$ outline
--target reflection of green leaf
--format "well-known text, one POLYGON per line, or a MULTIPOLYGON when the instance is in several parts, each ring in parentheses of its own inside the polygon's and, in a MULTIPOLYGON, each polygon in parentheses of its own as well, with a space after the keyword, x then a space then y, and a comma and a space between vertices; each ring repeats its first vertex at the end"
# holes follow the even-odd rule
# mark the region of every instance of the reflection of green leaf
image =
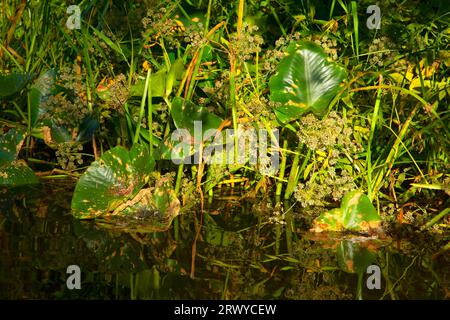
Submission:
POLYGON ((313 43, 302 41, 290 45, 287 50, 286 56, 282 59, 277 68, 277 72, 270 80, 269 85, 271 93, 271 100, 282 104, 283 105, 274 109, 275 113, 281 122, 287 122, 298 118, 303 114, 310 111, 317 115, 323 115, 326 111, 331 100, 339 91, 340 85, 346 74, 345 70, 333 62, 329 60, 321 47, 313 43))
POLYGON ((106 152, 99 160, 94 162, 87 170, 77 183, 72 201, 72 209, 76 218, 90 218, 108 213, 136 195, 144 185, 146 176, 150 173, 154 166, 154 160, 150 157, 147 146, 135 145, 129 153, 125 148, 118 146, 106 152))
POLYGON ((205 241, 211 245, 218 246, 228 246, 232 244, 239 235, 237 232, 227 231, 218 226, 214 219, 209 215, 204 215, 205 223, 205 241))
POLYGON ((12 95, 18 92, 24 88, 26 84, 30 81, 30 76, 27 74, 23 74, 15 73, 17 74, 4 75, 0 75, 0 98, 4 98, 12 95))
POLYGON ((322 214, 313 222, 314 225, 312 230, 316 232, 329 231, 341 231, 345 230, 358 231, 368 231, 372 229, 378 228, 381 222, 381 218, 368 197, 364 194, 358 191, 351 191, 344 196, 340 208, 333 209, 322 214))
POLYGON ((196 121, 200 123, 202 128, 201 133, 203 134, 206 130, 219 128, 223 120, 216 115, 211 113, 205 108, 200 106, 196 106, 193 102, 187 101, 180 97, 175 97, 172 102, 171 114, 175 124, 178 129, 187 129, 193 138, 194 136, 194 124, 196 121))
POLYGON ((371 265, 375 261, 376 257, 375 253, 361 246, 359 243, 345 240, 340 242, 340 243, 337 249, 337 257, 339 266, 343 271, 351 273, 362 274, 366 272, 367 267, 371 265))
POLYGON ((82 239, 85 243, 87 249, 91 251, 93 255, 97 258, 100 266, 111 272, 128 272, 132 271, 137 272, 149 268, 140 256, 141 249, 140 245, 136 245, 129 241, 124 241, 124 238, 117 235, 103 228, 100 228, 95 224, 90 223, 86 221, 82 221, 74 220, 72 224, 73 226, 73 232, 77 238, 82 239))

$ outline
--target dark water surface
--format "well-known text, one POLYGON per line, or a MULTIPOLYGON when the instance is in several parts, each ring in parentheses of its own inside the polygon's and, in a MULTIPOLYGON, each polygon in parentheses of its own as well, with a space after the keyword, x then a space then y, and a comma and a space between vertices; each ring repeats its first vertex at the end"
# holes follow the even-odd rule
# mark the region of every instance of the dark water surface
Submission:
POLYGON ((80 221, 73 219, 70 213, 71 188, 65 183, 52 182, 48 184, 21 190, 0 190, 0 299, 263 299, 448 299, 450 294, 450 258, 448 253, 436 254, 448 241, 448 237, 413 233, 406 238, 372 239, 336 236, 319 236, 306 233, 301 213, 287 210, 282 224, 273 223, 273 217, 278 208, 260 204, 214 199, 206 210, 196 246, 195 277, 191 279, 192 247, 200 217, 200 212, 185 213, 178 219, 178 240, 173 227, 166 232, 152 233, 118 230, 112 226, 101 226, 92 221, 80 221), (68 265, 78 265, 81 270, 81 290, 69 290, 66 285, 68 265), (374 283, 367 270, 368 265, 378 266, 381 274, 380 289, 369 289, 366 282, 374 283))

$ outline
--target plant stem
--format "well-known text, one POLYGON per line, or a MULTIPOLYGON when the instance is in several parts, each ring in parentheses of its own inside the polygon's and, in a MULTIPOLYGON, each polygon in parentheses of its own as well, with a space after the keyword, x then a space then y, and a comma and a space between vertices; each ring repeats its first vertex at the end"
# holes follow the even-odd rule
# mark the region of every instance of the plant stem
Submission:
POLYGON ((151 70, 149 69, 147 73, 147 74, 144 91, 143 96, 141 100, 140 112, 139 115, 138 122, 136 125, 136 131, 134 137, 133 144, 137 143, 139 139, 139 135, 141 126, 141 122, 145 112, 145 102, 147 98, 147 93, 149 89, 149 85, 150 79, 151 70))
POLYGON ((149 81, 148 92, 148 120, 147 122, 149 134, 150 155, 152 158, 153 156, 153 116, 152 93, 152 84, 151 73, 151 69, 149 69, 148 72, 149 81))
MULTIPOLYGON (((367 151, 367 155, 366 159, 367 165, 367 175, 368 193, 368 197, 373 200, 372 193, 372 170, 371 151, 374 134, 376 128, 376 124, 378 120, 379 109, 380 107, 382 94, 382 90, 381 88, 377 90, 377 95, 373 113, 372 117, 371 128, 368 142, 367 151)), ((380 74, 380 86, 382 83, 382 77, 380 74)))
MULTIPOLYGON (((282 181, 284 178, 286 165, 287 159, 287 155, 283 155, 282 158, 280 169, 279 177, 280 179, 277 184, 276 189, 276 195, 278 198, 281 194, 282 190, 282 181)), ((283 149, 287 149, 288 147, 288 142, 286 138, 283 142, 283 149)))

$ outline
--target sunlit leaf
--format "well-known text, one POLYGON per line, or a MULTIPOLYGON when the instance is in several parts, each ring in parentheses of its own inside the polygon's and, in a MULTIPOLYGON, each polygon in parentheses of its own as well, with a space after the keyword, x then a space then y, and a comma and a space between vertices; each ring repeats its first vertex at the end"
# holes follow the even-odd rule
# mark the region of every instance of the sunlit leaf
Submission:
POLYGON ((0 186, 14 187, 23 185, 40 183, 34 172, 30 169, 25 161, 21 160, 17 160, 19 152, 25 139, 25 130, 16 129, 12 129, 0 137, 0 186))
POLYGON ((154 161, 150 156, 148 150, 145 146, 135 145, 130 152, 121 146, 116 147, 104 153, 100 160, 94 162, 81 177, 76 186, 72 201, 72 206, 73 214, 78 218, 92 218, 98 216, 105 215, 109 213, 125 202, 135 197, 144 185, 146 176, 150 173, 154 166, 154 161))
POLYGON ((28 167, 27 163, 23 160, 17 160, 19 161, 14 161, 8 165, 0 166, 0 186, 16 187, 19 186, 39 183, 39 181, 32 169, 28 167))
POLYGON ((276 107, 274 110, 278 118, 282 122, 287 122, 298 118, 303 114, 310 111, 319 116, 325 113, 331 100, 336 96, 340 89, 341 83, 346 75, 345 70, 334 62, 329 60, 321 47, 313 43, 302 41, 300 42, 291 44, 288 48, 285 56, 278 65, 276 74, 270 79, 269 84, 271 95, 270 97, 272 101, 281 103, 281 107, 276 107))
POLYGON ((223 121, 220 117, 210 112, 204 107, 196 105, 190 101, 187 101, 180 97, 175 97, 172 102, 171 114, 175 124, 178 129, 187 129, 193 138, 195 134, 195 122, 199 126, 201 126, 198 131, 202 133, 210 129, 218 129, 223 121))
POLYGON ((381 218, 368 197, 359 191, 351 191, 344 196, 340 208, 333 209, 322 214, 318 218, 314 220, 312 231, 316 232, 329 231, 340 231, 349 230, 359 232, 367 231, 378 228, 381 223, 381 218))

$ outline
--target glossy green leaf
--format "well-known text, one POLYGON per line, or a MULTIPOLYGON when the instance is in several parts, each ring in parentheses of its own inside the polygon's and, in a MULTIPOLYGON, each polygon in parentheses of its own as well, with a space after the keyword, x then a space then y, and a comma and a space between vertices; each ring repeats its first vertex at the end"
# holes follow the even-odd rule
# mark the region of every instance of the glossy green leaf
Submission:
POLYGON ((276 107, 274 110, 278 118, 282 122, 287 122, 298 118, 303 114, 310 111, 319 116, 325 113, 331 100, 336 96, 340 89, 341 83, 346 75, 345 70, 334 62, 329 60, 321 47, 313 43, 304 41, 291 44, 287 50, 286 55, 278 65, 276 74, 270 79, 269 84, 271 95, 270 97, 272 101, 281 103, 281 107, 276 107))
POLYGON ((78 218, 91 218, 103 215, 106 215, 125 202, 135 197, 145 184, 145 179, 154 167, 154 161, 150 156, 147 148, 139 145, 135 145, 130 152, 120 146, 115 147, 104 154, 99 160, 94 162, 81 177, 76 186, 72 201, 72 208, 74 216, 78 218))
POLYGON ((175 192, 167 179, 161 179, 156 182, 155 188, 150 188, 142 189, 132 200, 128 201, 117 207, 108 219, 108 222, 120 222, 122 217, 127 220, 127 227, 136 227, 135 221, 139 221, 139 228, 148 232, 158 232, 167 230, 170 226, 173 220, 180 212, 180 202, 176 196, 175 192))
POLYGON ((172 137, 169 137, 162 141, 159 145, 154 154, 156 159, 163 160, 167 160, 182 161, 187 157, 192 155, 195 151, 193 145, 185 141, 172 141, 172 137))
POLYGON ((25 138, 25 130, 10 129, 6 134, 0 136, 0 166, 7 165, 16 160, 22 145, 25 138))
POLYGON ((313 227, 312 231, 316 232, 329 231, 342 231, 343 229, 342 221, 343 213, 341 208, 336 208, 326 212, 322 214, 317 218, 313 222, 313 227))
POLYGON ((31 88, 29 92, 30 106, 30 111, 31 125, 34 127, 45 112, 43 104, 48 98, 55 90, 56 70, 51 69, 41 75, 35 82, 31 88))
POLYGON ((314 220, 312 231, 316 232, 329 231, 342 231, 347 230, 359 232, 369 231, 372 229, 377 229, 381 223, 381 218, 368 197, 359 191, 351 191, 344 196, 340 208, 333 209, 322 214, 318 218, 314 220))
POLYGON ((14 187, 23 185, 40 183, 34 172, 30 169, 25 161, 21 160, 17 160, 19 152, 25 139, 25 130, 16 129, 12 129, 0 137, 0 186, 14 187))
POLYGON ((372 228, 378 228, 381 222, 381 218, 378 213, 376 209, 371 202, 368 196, 358 191, 353 191, 346 194, 342 200, 341 207, 344 213, 342 222, 345 229, 349 230, 360 231, 366 231, 372 228))
POLYGON ((187 101, 180 97, 175 97, 172 102, 171 114, 175 124, 178 129, 187 129, 193 138, 195 135, 195 122, 199 126, 201 126, 201 130, 198 130, 198 133, 203 133, 210 129, 218 129, 223 121, 221 118, 214 114, 209 112, 205 107, 198 106, 191 102, 187 101))
POLYGON ((90 116, 86 116, 83 120, 79 127, 79 132, 76 140, 83 143, 86 142, 91 141, 92 137, 100 125, 98 119, 94 117, 90 116))
POLYGON ((19 92, 19 91, 23 89, 30 80, 30 75, 26 74, 15 73, 17 74, 4 75, 0 75, 0 98, 3 98, 8 97, 19 92))
POLYGON ((168 97, 171 93, 176 80, 181 80, 184 72, 184 66, 183 61, 180 57, 172 64, 170 69, 167 75, 165 92, 165 96, 168 97))
POLYGON ((9 165, 0 166, 0 186, 16 187, 26 185, 39 183, 39 180, 31 168, 28 167, 27 163, 23 160, 12 161, 9 165))
MULTIPOLYGON (((164 97, 166 90, 166 82, 167 72, 165 67, 160 70, 156 72, 151 74, 151 90, 153 98, 158 97, 164 97)), ((145 79, 141 80, 131 87, 130 94, 133 96, 143 96, 145 88, 145 79)))
MULTIPOLYGON (((156 72, 151 74, 150 79, 150 85, 152 96, 153 98, 158 97, 168 97, 172 92, 174 86, 177 81, 181 80, 184 73, 184 67, 183 60, 180 58, 174 61, 171 66, 168 72, 165 66, 156 72)), ((131 96, 143 96, 145 88, 145 80, 142 80, 137 83, 131 87, 131 96)), ((106 93, 102 93, 104 97, 106 93)))

